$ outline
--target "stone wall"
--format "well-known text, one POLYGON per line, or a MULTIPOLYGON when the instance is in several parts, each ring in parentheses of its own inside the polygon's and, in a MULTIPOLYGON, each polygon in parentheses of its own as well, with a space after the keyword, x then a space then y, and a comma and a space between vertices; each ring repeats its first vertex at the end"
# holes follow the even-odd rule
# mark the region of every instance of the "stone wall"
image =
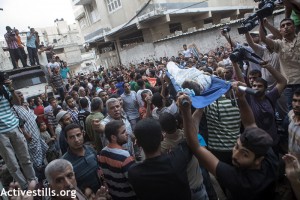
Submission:
MULTIPOLYGON (((197 46, 201 53, 206 53, 210 50, 214 49, 219 46, 224 45, 228 45, 225 39, 220 33, 220 27, 216 27, 212 28, 207 28, 206 30, 198 31, 188 34, 183 34, 183 35, 151 43, 146 43, 138 44, 134 46, 123 49, 120 52, 120 57, 122 64, 127 66, 131 63, 135 64, 143 61, 147 58, 154 60, 165 56, 169 57, 173 56, 177 56, 180 51, 182 51, 182 45, 185 44, 189 45, 194 44, 197 46)), ((240 25, 239 21, 230 25, 231 29, 230 36, 232 40, 242 43, 246 41, 244 35, 239 35, 237 29, 240 25)), ((282 12, 269 18, 269 22, 279 28, 279 21, 284 18, 284 13, 282 12)), ((100 54, 100 64, 105 65, 105 59, 101 58, 100 54)), ((253 31, 257 30, 258 26, 253 30, 253 31)), ((115 62, 118 63, 118 61, 115 62)))

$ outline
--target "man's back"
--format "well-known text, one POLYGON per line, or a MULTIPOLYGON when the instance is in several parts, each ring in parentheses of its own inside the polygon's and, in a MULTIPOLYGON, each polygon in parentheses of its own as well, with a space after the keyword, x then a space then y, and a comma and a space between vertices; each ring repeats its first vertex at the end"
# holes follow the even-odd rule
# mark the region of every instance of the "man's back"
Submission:
POLYGON ((192 154, 188 148, 186 143, 181 143, 178 148, 174 149, 171 153, 167 155, 163 155, 152 158, 148 158, 143 162, 135 165, 130 168, 128 173, 129 181, 137 195, 138 198, 142 200, 146 199, 153 200, 153 199, 157 200, 161 199, 162 200, 172 199, 181 200, 187 200, 191 198, 190 188, 186 172, 187 165, 191 158, 192 154))

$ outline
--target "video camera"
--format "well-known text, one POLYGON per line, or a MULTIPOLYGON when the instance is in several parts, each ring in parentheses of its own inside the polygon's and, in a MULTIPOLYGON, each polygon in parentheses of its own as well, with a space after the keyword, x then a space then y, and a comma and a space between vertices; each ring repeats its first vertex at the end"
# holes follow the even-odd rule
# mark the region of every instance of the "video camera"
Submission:
POLYGON ((254 53, 253 53, 245 48, 244 46, 238 45, 233 51, 230 56, 230 60, 234 62, 249 61, 258 64, 260 64, 260 62, 259 60, 263 61, 262 60, 259 56, 254 53))
POLYGON ((259 9, 256 12, 252 14, 246 19, 242 21, 242 25, 239 29, 238 27, 238 33, 240 34, 244 34, 250 31, 257 25, 258 25, 258 21, 263 19, 264 18, 272 15, 275 7, 275 0, 255 0, 255 2, 260 2, 258 6, 259 9))

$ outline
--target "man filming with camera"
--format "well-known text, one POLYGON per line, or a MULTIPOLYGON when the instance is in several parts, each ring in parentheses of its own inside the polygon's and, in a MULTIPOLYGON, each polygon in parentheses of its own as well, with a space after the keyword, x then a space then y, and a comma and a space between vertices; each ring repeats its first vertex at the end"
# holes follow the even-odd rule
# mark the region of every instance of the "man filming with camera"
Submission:
POLYGON ((15 29, 11 29, 11 27, 10 26, 6 26, 7 33, 4 36, 7 43, 11 59, 12 64, 14 69, 18 69, 17 58, 21 58, 20 59, 22 63, 23 67, 26 67, 27 65, 25 60, 19 48, 17 41, 16 32, 15 34, 15 29))
POLYGON ((31 67, 32 66, 36 65, 34 64, 40 65, 39 60, 37 53, 37 49, 39 44, 39 39, 38 32, 36 32, 34 28, 30 28, 30 32, 27 33, 27 44, 26 44, 29 57, 31 67))
POLYGON ((35 174, 30 158, 27 147, 26 140, 23 134, 20 130, 19 124, 19 120, 13 113, 11 109, 11 101, 15 101, 20 104, 19 98, 16 95, 12 86, 12 81, 7 78, 6 73, 0 72, 0 154, 6 164, 8 169, 14 180, 18 182, 23 190, 28 188, 28 181, 36 180, 35 174))
MULTIPOLYGON (((242 45, 239 44, 231 39, 229 34, 230 28, 226 27, 225 27, 221 29, 221 35, 225 37, 225 38, 231 46, 233 50, 234 49, 242 45)), ((261 70, 261 68, 259 64, 253 62, 249 62, 250 66, 248 70, 249 73, 252 70, 261 70)), ((261 41, 257 40, 256 34, 250 34, 250 35, 255 42, 258 43, 261 41)), ((247 46, 243 46, 246 50, 252 53, 253 53, 253 49, 251 47, 247 46)))

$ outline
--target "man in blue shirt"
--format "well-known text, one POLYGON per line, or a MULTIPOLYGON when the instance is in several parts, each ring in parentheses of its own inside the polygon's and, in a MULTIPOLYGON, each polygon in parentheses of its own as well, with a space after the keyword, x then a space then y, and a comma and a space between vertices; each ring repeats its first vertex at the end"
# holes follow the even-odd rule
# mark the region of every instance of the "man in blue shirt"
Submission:
POLYGON ((31 66, 35 65, 35 62, 38 65, 40 65, 37 53, 37 44, 39 44, 39 39, 38 32, 36 32, 34 28, 30 28, 30 32, 27 33, 27 45, 26 43, 28 53, 31 66))
POLYGON ((65 137, 67 142, 69 146, 68 151, 61 157, 71 162, 73 166, 78 186, 82 190, 88 187, 92 189, 95 194, 101 185, 100 180, 97 173, 98 167, 98 163, 95 151, 91 147, 83 145, 84 141, 83 133, 80 126, 76 124, 70 124, 64 128, 65 133, 65 137))

